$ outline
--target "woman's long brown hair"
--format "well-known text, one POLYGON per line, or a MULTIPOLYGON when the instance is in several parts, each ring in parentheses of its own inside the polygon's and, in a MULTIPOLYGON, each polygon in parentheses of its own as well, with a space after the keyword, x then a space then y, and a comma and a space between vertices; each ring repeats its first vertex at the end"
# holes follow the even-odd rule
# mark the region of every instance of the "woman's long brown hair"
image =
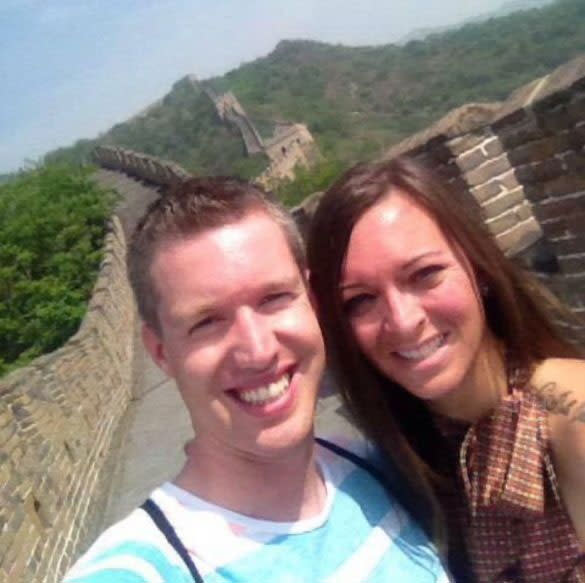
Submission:
POLYGON ((529 274, 521 269, 504 255, 483 223, 479 209, 471 194, 446 187, 439 178, 419 163, 402 157, 390 161, 358 165, 344 174, 323 196, 311 224, 308 240, 308 259, 310 278, 326 340, 329 363, 345 402, 360 428, 400 469, 411 491, 422 503, 409 505, 408 509, 437 542, 444 542, 439 508, 432 490, 438 476, 430 469, 439 458, 442 441, 424 404, 371 365, 358 348, 344 314, 339 285, 351 232, 360 217, 394 189, 399 189, 410 196, 434 218, 449 242, 463 251, 475 276, 489 291, 483 299, 487 325, 518 369, 528 371, 546 357, 578 357, 580 353, 563 336, 555 323, 559 318, 566 318, 568 311, 529 274))

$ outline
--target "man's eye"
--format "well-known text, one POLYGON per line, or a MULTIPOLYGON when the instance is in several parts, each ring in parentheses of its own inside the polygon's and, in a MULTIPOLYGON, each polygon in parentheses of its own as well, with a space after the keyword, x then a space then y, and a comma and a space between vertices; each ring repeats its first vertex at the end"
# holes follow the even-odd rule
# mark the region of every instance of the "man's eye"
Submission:
POLYGON ((272 293, 268 295, 263 299, 262 304, 270 306, 284 304, 291 300, 294 295, 290 292, 286 292, 278 292, 272 293))
POLYGON ((346 315, 351 316, 359 315, 362 313, 371 305, 375 298, 372 294, 363 293, 350 297, 343 301, 343 310, 346 315))
POLYGON ((217 322, 217 318, 212 316, 208 316, 203 318, 192 325, 189 330, 189 334, 208 329, 216 322, 217 322))

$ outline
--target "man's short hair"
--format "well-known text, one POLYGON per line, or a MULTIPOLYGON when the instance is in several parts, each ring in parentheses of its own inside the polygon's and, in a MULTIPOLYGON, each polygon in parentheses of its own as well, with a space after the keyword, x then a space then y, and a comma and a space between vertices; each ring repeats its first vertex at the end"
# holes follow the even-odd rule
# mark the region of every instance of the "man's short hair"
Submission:
POLYGON ((304 244, 293 218, 274 197, 253 184, 232 177, 206 177, 189 179, 181 183, 169 193, 160 197, 151 204, 137 226, 131 238, 127 258, 128 275, 137 303, 139 313, 144 322, 160 334, 160 325, 157 311, 159 296, 151 275, 151 268, 156 253, 160 246, 168 242, 183 240, 209 229, 216 228, 239 221, 252 212, 262 212, 280 226, 293 257, 303 277, 306 267, 304 244))

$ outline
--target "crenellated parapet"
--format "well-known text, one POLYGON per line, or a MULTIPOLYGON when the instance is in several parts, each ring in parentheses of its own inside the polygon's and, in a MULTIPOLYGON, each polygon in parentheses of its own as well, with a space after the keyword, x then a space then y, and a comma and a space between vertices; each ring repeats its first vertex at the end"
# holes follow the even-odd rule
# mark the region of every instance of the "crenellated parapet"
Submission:
POLYGON ((31 364, 0 379, 0 551, 0 581, 14 583, 58 583, 74 558, 91 542, 100 527, 111 477, 104 471, 111 453, 114 434, 131 398, 133 372, 135 313, 133 298, 126 276, 125 261, 126 246, 122 225, 114 216, 106 239, 104 257, 87 311, 79 330, 64 346, 52 353, 35 359, 31 364))
POLYGON ((123 172, 128 175, 158 186, 169 187, 191 176, 188 172, 176 163, 145 154, 135 152, 124 148, 111 146, 98 146, 93 153, 93 159, 96 164, 107 169, 123 172))
POLYGON ((273 134, 270 138, 263 140, 253 123, 236 97, 231 91, 218 95, 209 85, 203 89, 215 106, 219 117, 222 121, 234 124, 239 130, 245 145, 247 154, 251 155, 263 152, 270 161, 269 166, 254 181, 266 188, 271 188, 275 183, 284 179, 294 179, 294 170, 296 166, 310 167, 319 157, 319 153, 312 136, 306 125, 297 123, 276 123, 273 134))
POLYGON ((264 142, 265 152, 270 161, 268 168, 254 181, 267 188, 271 188, 273 183, 286 179, 293 180, 296 166, 310 167, 320 156, 311 134, 306 125, 302 124, 277 124, 272 137, 264 142))
POLYGON ((248 155, 252 155, 264 151, 264 146, 262 138, 235 95, 230 91, 220 95, 216 94, 211 87, 205 86, 204 91, 215 105, 219 118, 224 122, 231 122, 237 127, 242 137, 248 155))

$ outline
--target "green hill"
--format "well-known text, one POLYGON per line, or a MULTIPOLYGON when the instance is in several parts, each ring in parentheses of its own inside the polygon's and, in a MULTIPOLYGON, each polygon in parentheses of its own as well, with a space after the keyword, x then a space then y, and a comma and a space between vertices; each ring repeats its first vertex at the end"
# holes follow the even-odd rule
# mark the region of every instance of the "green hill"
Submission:
MULTIPOLYGON (((208 81, 217 92, 232 90, 261 131, 275 120, 306 122, 325 158, 345 163, 375 156, 404 137, 427 126, 453 108, 468 102, 501 100, 517 87, 546 73, 585 50, 585 2, 581 0, 558 0, 554 4, 476 23, 469 23, 457 30, 433 35, 422 41, 412 41, 403 46, 391 45, 364 47, 350 47, 306 41, 283 41, 268 55, 208 81)), ((174 160, 195 172, 240 174, 246 177, 252 176, 264 166, 265 159, 247 159, 237 131, 220 123, 209 99, 201 90, 195 90, 187 80, 177 82, 166 97, 143 114, 116 126, 96 140, 78 142, 74 147, 57 150, 46 157, 51 160, 81 160, 96 143, 116 144, 174 160)))
POLYGON ((234 173, 249 178, 256 176, 267 166, 267 159, 262 155, 247 158, 238 130, 221 122, 210 99, 203 91, 201 85, 184 78, 174 84, 172 90, 159 102, 151 106, 144 112, 123 123, 117 124, 106 133, 94 140, 80 140, 72 147, 58 149, 48 154, 44 160, 50 163, 81 163, 89 160, 90 153, 96 145, 117 145, 177 162, 193 173, 225 174, 234 173))
POLYGON ((47 166, 21 172, 8 183, 0 185, 0 375, 25 364, 37 356, 55 349, 63 344, 77 329, 85 312, 103 254, 103 241, 115 199, 114 194, 97 187, 90 178, 89 169, 47 166))

